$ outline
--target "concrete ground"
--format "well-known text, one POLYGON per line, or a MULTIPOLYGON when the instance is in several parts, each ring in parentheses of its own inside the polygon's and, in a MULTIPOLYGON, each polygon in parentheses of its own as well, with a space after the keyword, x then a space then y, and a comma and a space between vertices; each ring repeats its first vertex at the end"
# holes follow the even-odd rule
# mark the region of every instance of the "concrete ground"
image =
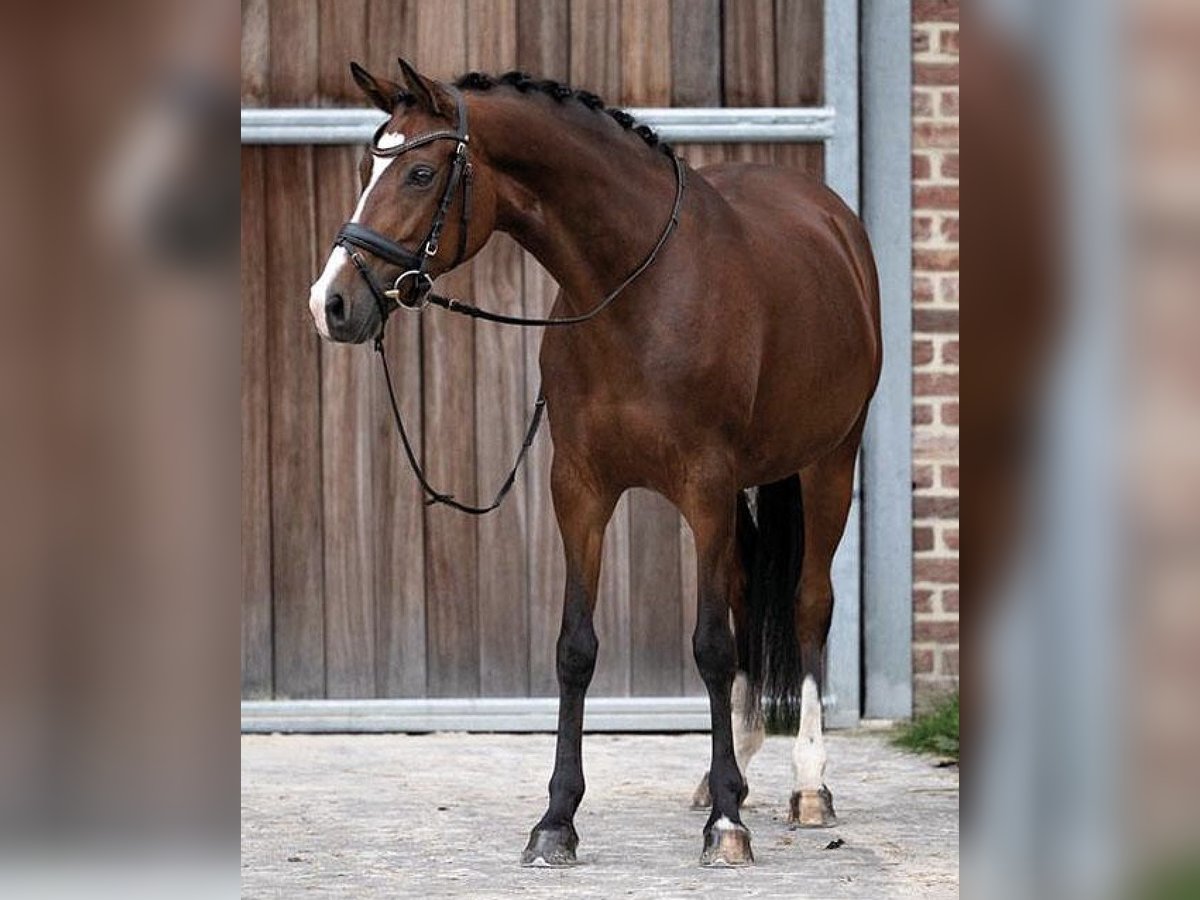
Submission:
POLYGON ((829 734, 827 778, 840 822, 829 830, 790 830, 785 819, 790 787, 790 739, 772 736, 749 768, 750 796, 742 817, 752 832, 757 865, 744 869, 702 869, 697 866, 705 814, 688 808, 691 794, 708 758, 707 735, 586 735, 584 749, 588 791, 576 819, 580 866, 568 870, 524 869, 516 864, 530 829, 542 813, 553 754, 552 735, 250 735, 242 737, 242 897, 257 898, 344 897, 350 898, 523 897, 613 898, 638 897, 871 898, 958 897, 958 771, 892 748, 878 732, 829 734), (845 842, 836 849, 825 849, 836 838, 845 842))

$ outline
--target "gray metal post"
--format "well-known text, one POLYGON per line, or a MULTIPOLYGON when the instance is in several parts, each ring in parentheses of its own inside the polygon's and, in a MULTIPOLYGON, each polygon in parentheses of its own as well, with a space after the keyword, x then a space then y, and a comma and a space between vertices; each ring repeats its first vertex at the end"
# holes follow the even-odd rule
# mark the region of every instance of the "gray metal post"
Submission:
POLYGON ((911 310, 911 17, 909 0, 862 0, 862 216, 873 241, 881 289, 884 364, 881 381, 869 413, 862 460, 863 504, 863 642, 865 682, 863 712, 866 717, 903 718, 912 713, 912 677, 911 310))
MULTIPOLYGON (((859 210, 860 190, 858 0, 826 0, 824 7, 824 103, 834 109, 834 131, 825 148, 825 180, 853 210, 859 210)), ((832 727, 849 727, 858 724, 861 710, 861 512, 860 485, 856 476, 855 493, 845 531, 833 561, 835 604, 827 651, 824 697, 826 724, 832 727)))

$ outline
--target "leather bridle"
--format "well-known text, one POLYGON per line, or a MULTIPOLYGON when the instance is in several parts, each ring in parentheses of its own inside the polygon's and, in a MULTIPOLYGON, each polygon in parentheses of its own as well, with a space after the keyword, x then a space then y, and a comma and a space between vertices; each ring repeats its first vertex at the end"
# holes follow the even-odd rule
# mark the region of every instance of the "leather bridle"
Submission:
POLYGON ((427 236, 417 251, 410 250, 375 230, 355 222, 347 222, 339 229, 334 244, 346 250, 377 304, 381 322, 373 344, 381 360, 394 421, 410 465, 426 497, 426 505, 442 504, 472 515, 481 515, 496 509, 513 486, 518 471, 540 426, 546 402, 540 386, 522 446, 509 472, 490 505, 470 506, 432 487, 417 457, 402 420, 383 343, 384 330, 389 315, 396 307, 419 312, 432 303, 450 311, 496 323, 521 326, 564 326, 584 323, 603 311, 656 260, 657 256, 678 225, 685 186, 684 167, 674 152, 669 153, 676 175, 676 192, 670 217, 649 253, 631 273, 587 312, 574 316, 543 318, 511 316, 482 309, 458 299, 442 297, 432 291, 433 277, 428 267, 439 251, 441 235, 456 193, 462 184, 463 201, 457 253, 447 272, 460 264, 466 255, 470 219, 473 173, 468 156, 469 140, 467 109, 461 93, 455 87, 445 86, 456 104, 457 122, 455 129, 432 132, 394 147, 379 148, 379 140, 388 123, 384 122, 373 136, 371 152, 376 156, 395 157, 440 140, 455 141, 451 166, 427 236), (381 286, 362 257, 360 249, 402 270, 389 291, 381 286))
POLYGON ((417 311, 427 304, 434 279, 427 269, 439 251, 441 237, 450 207, 460 184, 464 187, 458 251, 449 269, 455 268, 465 258, 470 215, 473 173, 467 153, 469 141, 466 106, 461 94, 457 89, 449 87, 457 107, 457 129, 433 132, 391 148, 380 148, 379 140, 388 123, 384 122, 373 136, 371 152, 376 157, 396 157, 440 140, 454 141, 456 145, 451 160, 451 166, 427 236, 417 251, 410 250, 379 232, 356 222, 346 222, 339 230, 334 242, 345 249, 374 297, 381 317, 380 333, 390 313, 397 306, 417 311), (381 287, 358 251, 362 249, 402 270, 389 291, 381 287), (411 279, 406 290, 402 287, 411 279))

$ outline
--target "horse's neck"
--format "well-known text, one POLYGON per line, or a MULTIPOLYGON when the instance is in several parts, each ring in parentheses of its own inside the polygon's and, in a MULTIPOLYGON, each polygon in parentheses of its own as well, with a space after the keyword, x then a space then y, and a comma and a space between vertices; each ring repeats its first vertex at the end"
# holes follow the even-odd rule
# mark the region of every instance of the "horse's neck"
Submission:
POLYGON ((655 241, 670 213, 675 189, 673 168, 665 155, 652 152, 637 139, 600 119, 601 113, 563 112, 563 120, 532 102, 519 100, 504 107, 506 116, 521 115, 521 122, 503 121, 501 116, 483 117, 474 129, 497 168, 499 200, 498 227, 508 232, 552 274, 580 310, 590 307, 640 262, 655 241), (596 116, 597 122, 587 123, 586 116, 596 116))

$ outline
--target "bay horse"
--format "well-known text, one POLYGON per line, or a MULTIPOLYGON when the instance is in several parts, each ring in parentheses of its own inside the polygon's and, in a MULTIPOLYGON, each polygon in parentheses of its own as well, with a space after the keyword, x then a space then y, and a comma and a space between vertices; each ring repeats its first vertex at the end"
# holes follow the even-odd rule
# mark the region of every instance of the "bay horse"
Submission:
POLYGON ((605 528, 620 496, 633 486, 655 490, 679 508, 695 535, 699 603, 692 649, 711 709, 711 762, 693 800, 712 807, 703 830, 702 865, 746 865, 753 861, 749 832, 740 817, 750 759, 763 743, 762 695, 793 703, 800 710, 789 818, 800 826, 828 826, 834 819, 822 732, 822 660, 833 607, 831 563, 850 508, 857 451, 881 364, 878 282, 867 234, 857 217, 824 184, 792 169, 727 163, 693 170, 624 112, 607 109, 596 95, 515 72, 498 77, 472 73, 448 85, 422 75, 401 59, 402 84, 376 77, 352 63, 355 82, 388 117, 361 161, 362 194, 309 298, 316 328, 328 340, 357 343, 379 337, 391 308, 426 304, 432 280, 478 252, 496 229, 506 232, 538 259, 560 285, 551 316, 577 320, 572 327, 546 329, 540 355, 545 410, 555 440, 550 489, 566 556, 566 583, 556 660, 560 697, 556 751, 547 809, 530 834, 523 865, 573 865, 578 839, 573 820, 585 790, 581 756, 584 701, 599 650, 593 623, 605 528))

